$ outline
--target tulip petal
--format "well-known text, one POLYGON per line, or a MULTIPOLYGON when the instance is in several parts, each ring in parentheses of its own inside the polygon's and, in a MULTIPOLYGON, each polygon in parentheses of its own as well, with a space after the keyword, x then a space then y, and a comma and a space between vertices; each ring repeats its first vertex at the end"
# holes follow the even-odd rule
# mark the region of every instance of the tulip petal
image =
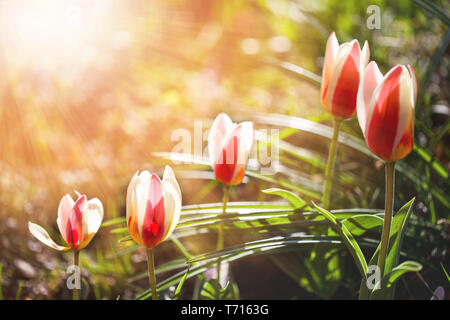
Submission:
POLYGON ((394 143, 394 138, 397 133, 399 121, 400 95, 400 78, 402 74, 402 66, 398 65, 389 71, 376 89, 372 97, 368 120, 366 124, 367 128, 366 140, 369 147, 373 152, 384 160, 389 161, 393 151, 394 143))
POLYGON ((322 74, 321 94, 322 103, 326 109, 326 104, 323 103, 326 96, 328 86, 335 67, 336 58, 339 47, 338 41, 334 32, 332 32, 327 41, 326 48, 324 63, 322 74))
POLYGON ((127 188, 126 195, 126 216, 127 222, 129 221, 131 214, 133 194, 136 186, 136 182, 138 174, 138 172, 136 172, 133 176, 127 188))
POLYGON ((78 248, 81 243, 82 239, 83 225, 82 221, 83 219, 83 213, 85 209, 87 203, 87 199, 85 195, 83 195, 78 198, 73 207, 70 214, 67 224, 66 230, 66 234, 65 238, 70 247, 74 248, 78 248))
POLYGON ((325 101, 329 111, 330 112, 337 117, 344 118, 348 118, 354 115, 356 108, 356 100, 359 83, 360 51, 358 42, 354 39, 352 42, 342 44, 339 49, 336 60, 336 65, 327 90, 325 101))
POLYGON ((66 235, 66 230, 69 217, 75 203, 72 198, 69 194, 66 194, 61 200, 58 208, 57 219, 57 224, 60 232, 66 242, 67 242, 66 235))
POLYGON ((215 119, 211 127, 208 138, 208 152, 211 163, 213 167, 215 162, 220 155, 220 153, 223 147, 223 142, 226 136, 227 137, 234 127, 232 120, 224 113, 220 113, 215 119))
POLYGON ((369 107, 372 96, 378 84, 382 81, 383 77, 376 63, 373 61, 368 64, 368 65, 365 71, 361 77, 358 93, 357 102, 357 114, 359 123, 364 136, 366 135, 366 122, 369 112, 369 107))
POLYGON ((171 234, 175 228, 179 220, 181 213, 181 207, 182 201, 181 196, 176 188, 173 183, 167 180, 163 180, 162 182, 164 190, 164 200, 165 220, 164 224, 165 228, 164 234, 161 240, 161 242, 167 239, 171 234))
POLYGON ((414 108, 417 101, 418 89, 418 80, 417 75, 414 68, 410 65, 408 65, 408 69, 410 73, 413 82, 414 94, 414 108))
POLYGON ((364 68, 368 65, 370 58, 370 49, 368 41, 366 40, 361 51, 360 56, 361 63, 360 68, 360 70, 364 70, 364 68))
POLYGON ((174 173, 171 167, 166 165, 163 176, 163 182, 165 181, 168 183, 172 184, 175 189, 177 193, 179 198, 181 199, 181 189, 176 178, 174 173))
POLYGON ((165 217, 164 202, 162 184, 157 175, 153 174, 151 177, 148 190, 146 211, 144 220, 141 229, 141 237, 143 242, 147 248, 152 248, 158 244, 161 240, 165 230, 165 217))
POLYGON ((80 250, 87 246, 97 232, 101 225, 103 218, 103 207, 101 202, 98 198, 93 198, 88 201, 85 209, 83 213, 82 224, 83 224, 82 229, 82 240, 80 245, 78 249, 80 250))
POLYGON ((413 140, 408 137, 405 137, 405 131, 411 127, 414 119, 413 115, 415 100, 415 91, 414 84, 415 80, 411 76, 410 72, 407 67, 402 66, 402 72, 399 81, 400 87, 399 110, 397 132, 394 139, 393 150, 395 151, 401 140, 408 146, 411 141, 413 140))
POLYGON ((28 226, 29 230, 34 237, 46 245, 56 250, 61 251, 65 251, 70 249, 72 248, 68 247, 61 246, 55 243, 50 237, 48 233, 45 229, 38 225, 31 222, 28 222, 28 226))
POLYGON ((220 156, 216 160, 214 167, 214 172, 217 180, 218 180, 228 186, 232 181, 235 171, 237 163, 238 148, 240 136, 241 126, 237 126, 233 131, 227 138, 221 151, 220 156))
POLYGON ((241 127, 240 133, 240 137, 238 141, 237 158, 236 165, 231 183, 232 185, 236 185, 241 183, 245 175, 245 171, 247 164, 253 145, 255 132, 253 123, 247 121, 239 124, 241 127))
POLYGON ((137 217, 138 213, 137 204, 137 184, 139 180, 139 172, 136 172, 132 178, 127 189, 126 202, 126 216, 128 229, 131 236, 134 241, 139 244, 143 245, 141 240, 137 217))
POLYGON ((143 170, 138 176, 136 180, 133 202, 133 207, 134 211, 133 214, 135 217, 135 222, 137 225, 140 239, 142 236, 142 229, 146 213, 151 175, 147 170, 143 170))

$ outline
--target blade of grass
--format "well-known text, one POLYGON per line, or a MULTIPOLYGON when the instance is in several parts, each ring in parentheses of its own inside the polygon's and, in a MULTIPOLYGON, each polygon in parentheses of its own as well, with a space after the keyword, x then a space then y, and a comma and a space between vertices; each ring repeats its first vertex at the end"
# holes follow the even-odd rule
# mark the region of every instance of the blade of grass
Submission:
POLYGON ((413 0, 413 1, 425 10, 439 18, 442 21, 448 26, 450 25, 450 19, 443 9, 439 8, 438 6, 431 2, 427 0, 413 0))
POLYGON ((175 291, 174 296, 172 300, 178 300, 181 290, 189 273, 189 268, 188 268, 185 274, 179 283, 175 291))

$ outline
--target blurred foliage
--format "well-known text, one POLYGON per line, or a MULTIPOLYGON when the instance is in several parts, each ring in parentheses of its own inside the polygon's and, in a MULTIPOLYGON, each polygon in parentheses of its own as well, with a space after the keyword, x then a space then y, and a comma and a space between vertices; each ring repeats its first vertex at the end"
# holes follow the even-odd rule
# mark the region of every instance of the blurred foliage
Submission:
MULTIPOLYGON (((64 281, 71 254, 61 255, 39 244, 27 231, 26 222, 30 220, 53 228, 53 235, 57 239, 56 212, 60 197, 76 190, 101 199, 105 207, 105 221, 123 216, 126 184, 137 169, 144 169, 159 172, 167 160, 153 152, 170 152, 177 142, 174 129, 185 128, 193 133, 195 120, 202 120, 203 133, 219 111, 226 111, 236 120, 253 119, 260 129, 279 128, 283 139, 281 158, 284 170, 275 176, 262 176, 250 169, 248 183, 233 190, 231 196, 235 200, 277 200, 277 196, 260 193, 264 188, 281 187, 302 195, 307 201, 319 198, 328 143, 327 130, 331 121, 320 105, 318 81, 321 72, 325 43, 330 32, 335 31, 340 42, 356 39, 370 42, 371 56, 384 72, 397 63, 414 65, 420 81, 419 102, 416 109, 415 151, 398 166, 396 208, 416 196, 414 211, 404 239, 403 256, 420 261, 425 268, 420 272, 433 288, 447 282, 440 263, 448 270, 450 137, 449 132, 449 99, 448 18, 449 1, 349 1, 239 0, 103 1, 96 3, 80 0, 81 31, 55 33, 47 39, 15 24, 4 3, 0 2, 0 111, 0 291, 6 299, 71 298, 64 281), (367 7, 374 4, 381 8, 381 30, 370 30, 366 27, 367 7), (307 119, 318 126, 308 131, 299 119, 307 119)), ((341 244, 332 243, 296 246, 297 237, 290 239, 294 227, 311 236, 326 234, 327 226, 313 224, 304 228, 301 223, 279 218, 268 222, 255 219, 251 232, 238 232, 239 226, 230 227, 225 250, 272 236, 286 237, 288 249, 262 255, 244 254, 245 260, 230 256, 232 276, 238 285, 241 298, 356 298, 359 285, 358 272, 341 244)), ((115 228, 104 226, 81 256, 84 277, 82 296, 92 299, 132 299, 148 288, 145 276, 145 253, 127 242, 116 242, 125 235, 109 232, 115 228)), ((381 162, 364 151, 358 122, 353 118, 342 126, 350 138, 341 142, 333 202, 335 208, 383 208, 383 175, 381 162)), ((168 241, 157 248, 156 259, 158 282, 171 291, 185 274, 186 259, 214 251, 215 233, 193 227, 191 233, 181 235, 182 242, 168 241)), ((176 167, 183 192, 183 204, 220 201, 221 191, 217 184, 199 173, 209 167, 188 164, 176 167)), ((397 293, 400 298, 430 298, 431 294, 417 274, 398 284, 397 293)), ((200 264, 192 267, 179 297, 191 297, 197 285, 194 278, 211 267, 200 264)), ((368 258, 376 244, 380 230, 375 229, 362 236, 371 239, 361 248, 368 258)))

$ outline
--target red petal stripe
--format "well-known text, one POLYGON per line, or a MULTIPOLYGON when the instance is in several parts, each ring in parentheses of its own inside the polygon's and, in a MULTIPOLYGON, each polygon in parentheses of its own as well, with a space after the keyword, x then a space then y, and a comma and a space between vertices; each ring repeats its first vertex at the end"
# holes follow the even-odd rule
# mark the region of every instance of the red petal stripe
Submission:
POLYGON ((347 118, 351 117, 355 114, 356 106, 356 101, 359 83, 360 52, 358 43, 355 40, 350 53, 345 61, 338 79, 336 85, 331 104, 331 113, 336 116, 342 118, 347 118))
POLYGON ((237 162, 239 138, 241 127, 242 126, 238 125, 233 132, 231 137, 225 145, 222 151, 222 155, 218 158, 216 163, 214 167, 214 171, 216 179, 226 185, 229 185, 232 181, 236 167, 237 162))
POLYGON ((152 248, 156 246, 161 240, 164 234, 164 221, 165 219, 164 200, 161 183, 158 177, 154 173, 151 177, 147 204, 146 211, 142 228, 142 240, 144 245, 148 248, 152 248))
POLYGON ((399 111, 400 85, 399 81, 402 71, 401 65, 399 66, 391 72, 386 79, 380 91, 370 119, 370 123, 368 123, 367 142, 368 145, 371 150, 382 159, 389 161, 393 152, 393 145, 397 131, 399 116, 399 111))
POLYGON ((75 203, 70 214, 67 225, 66 232, 66 239, 70 247, 76 249, 80 244, 82 240, 82 222, 83 214, 82 210, 87 199, 85 195, 79 197, 75 203))

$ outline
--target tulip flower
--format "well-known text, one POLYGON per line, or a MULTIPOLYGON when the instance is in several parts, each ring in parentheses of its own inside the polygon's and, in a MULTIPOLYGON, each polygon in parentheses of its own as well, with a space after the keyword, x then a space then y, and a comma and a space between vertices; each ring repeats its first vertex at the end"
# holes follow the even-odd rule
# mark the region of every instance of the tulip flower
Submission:
POLYGON ((417 99, 418 83, 415 71, 410 65, 406 66, 398 65, 394 67, 383 77, 376 64, 373 60, 367 67, 362 77, 358 93, 358 103, 357 108, 358 118, 366 143, 373 153, 385 161, 386 167, 385 214, 378 264, 381 276, 383 276, 386 256, 388 248, 394 198, 395 168, 395 162, 407 156, 413 148, 414 112, 415 104, 417 99))
POLYGON ((339 45, 338 41, 334 32, 329 37, 326 46, 325 58, 322 76, 321 89, 321 101, 324 109, 332 115, 334 120, 333 136, 332 137, 325 176, 325 181, 322 202, 322 206, 328 209, 332 178, 336 151, 340 125, 343 120, 354 116, 356 112, 358 87, 360 82, 360 75, 369 61, 369 47, 366 41, 361 51, 357 40, 353 40, 339 45))
MULTIPOLYGON (((208 140, 208 147, 209 157, 216 179, 224 185, 223 206, 222 214, 225 214, 228 198, 229 187, 241 184, 244 177, 247 164, 253 146, 254 140, 255 132, 253 123, 248 121, 237 124, 234 124, 227 114, 221 112, 216 118, 213 123, 210 130, 208 140)), ((220 224, 218 236, 217 250, 223 249, 223 224, 220 224)), ((220 276, 220 259, 218 265, 218 279, 220 276)))
POLYGON ((394 67, 383 77, 376 64, 373 60, 367 67, 361 82, 360 89, 358 93, 358 120, 367 144, 371 151, 382 159, 387 162, 394 162, 403 158, 409 154, 413 147, 414 111, 415 104, 417 97, 417 81, 415 71, 411 66, 406 66, 398 65, 394 67))
MULTIPOLYGON (((103 206, 99 199, 95 198, 88 200, 86 195, 81 195, 77 193, 78 198, 75 202, 68 193, 61 199, 58 210, 57 217, 57 223, 60 233, 68 246, 63 246, 56 244, 51 238, 46 230, 40 226, 28 221, 29 230, 33 236, 46 245, 58 251, 66 251, 72 249, 74 252, 74 265, 78 267, 79 252, 88 245, 100 227, 103 217, 103 206)), ((78 296, 78 291, 74 287, 74 299, 76 300, 78 296)))
POLYGON ((366 41, 361 51, 357 40, 353 40, 339 45, 334 31, 329 37, 326 45, 325 60, 322 74, 321 93, 321 98, 322 104, 326 111, 338 118, 344 119, 352 117, 356 114, 357 95, 360 79, 360 75, 369 61, 370 54, 369 49, 368 42, 366 41))
POLYGON ((225 113, 221 113, 215 119, 210 130, 208 140, 208 146, 209 156, 216 179, 226 186, 232 186, 239 185, 242 181, 244 177, 247 164, 253 145, 254 139, 254 128, 253 123, 248 121, 235 125, 229 117, 225 113))
POLYGON ((126 216, 129 233, 134 241, 147 249, 147 256, 150 282, 152 290, 152 299, 157 300, 156 282, 154 271, 154 267, 153 248, 170 236, 179 220, 181 212, 182 197, 180 188, 173 171, 169 166, 166 166, 164 172, 162 181, 158 176, 147 171, 143 171, 134 175, 127 189, 126 204, 126 216))

